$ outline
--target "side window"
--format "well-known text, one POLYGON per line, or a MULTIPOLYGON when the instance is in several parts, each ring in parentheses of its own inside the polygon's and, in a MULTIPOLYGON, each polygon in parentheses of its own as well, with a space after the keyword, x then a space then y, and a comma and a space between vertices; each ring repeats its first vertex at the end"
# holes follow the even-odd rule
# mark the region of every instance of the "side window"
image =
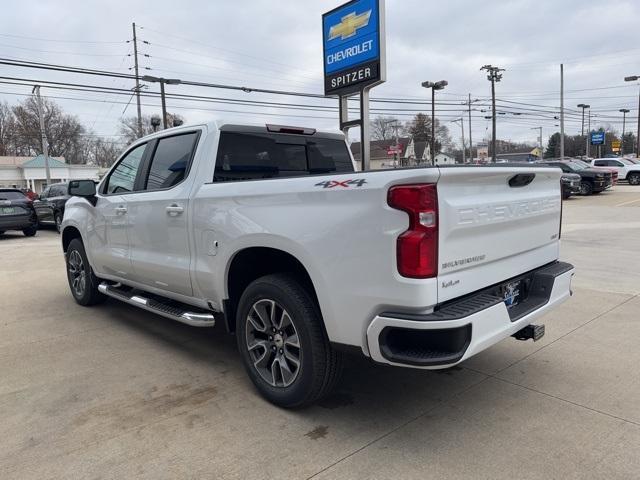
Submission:
POLYGON ((353 165, 346 144, 343 140, 325 139, 318 139, 308 142, 309 164, 310 173, 326 173, 353 172, 353 165))
POLYGON ((145 189, 149 190, 164 189, 169 188, 181 182, 185 177, 188 171, 198 135, 196 132, 191 133, 162 138, 159 139, 150 167, 145 189))
POLYGON ((607 162, 603 160, 596 160, 595 162, 595 166, 606 166, 607 162))
POLYGON ((248 180, 306 175, 347 171, 352 172, 353 168, 345 142, 337 139, 316 138, 300 135, 222 132, 219 145, 214 176, 215 182, 248 180))
POLYGON ((612 161, 611 162, 612 166, 618 167, 622 167, 625 165, 621 162, 616 160, 612 161))
POLYGON ((51 187, 48 187, 41 193, 40 198, 43 199, 47 198, 49 195, 49 194, 51 187))
POLYGON ((107 181, 104 193, 108 194, 127 193, 133 191, 136 176, 147 145, 143 144, 133 149, 125 156, 111 173, 107 181))

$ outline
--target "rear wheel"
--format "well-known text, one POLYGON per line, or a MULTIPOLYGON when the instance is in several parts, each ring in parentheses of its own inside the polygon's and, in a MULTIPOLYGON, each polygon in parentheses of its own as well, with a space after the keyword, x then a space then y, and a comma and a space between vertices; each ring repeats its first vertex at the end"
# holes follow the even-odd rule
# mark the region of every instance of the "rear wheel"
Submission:
POLYGON ((580 193, 583 195, 589 195, 593 193, 593 187, 589 182, 583 181, 580 185, 580 193))
POLYGON ((77 303, 84 306, 90 306, 102 302, 106 297, 98 291, 99 280, 93 273, 88 261, 83 244, 80 240, 76 238, 71 241, 67 249, 66 256, 67 272, 68 282, 73 296, 77 303))
POLYGON ((23 234, 28 237, 31 237, 36 235, 38 229, 37 225, 35 225, 23 230, 23 234))
POLYGON ((251 283, 240 297, 237 318, 237 341, 247 373, 260 393, 271 402, 279 406, 288 408, 305 406, 316 402, 331 391, 339 377, 342 364, 341 354, 333 349, 323 330, 321 316, 310 294, 293 276, 285 274, 275 274, 262 277, 251 283))
POLYGON ((639 185, 640 183, 640 174, 636 173, 630 173, 628 176, 628 181, 630 185, 639 185))

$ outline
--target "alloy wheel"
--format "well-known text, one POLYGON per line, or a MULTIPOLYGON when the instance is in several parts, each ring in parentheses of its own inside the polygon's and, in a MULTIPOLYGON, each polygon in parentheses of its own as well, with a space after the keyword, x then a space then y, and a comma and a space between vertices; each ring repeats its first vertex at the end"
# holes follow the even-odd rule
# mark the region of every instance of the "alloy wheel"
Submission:
POLYGON ((260 299, 253 304, 246 319, 246 346, 255 369, 264 381, 274 387, 287 387, 293 383, 297 377, 300 370, 302 353, 298 333, 292 319, 283 306, 271 299, 260 299))
POLYGON ((84 264, 80 253, 76 250, 72 250, 69 255, 68 264, 68 269, 71 283, 71 287, 74 293, 78 297, 82 297, 85 291, 86 285, 86 273, 84 264))

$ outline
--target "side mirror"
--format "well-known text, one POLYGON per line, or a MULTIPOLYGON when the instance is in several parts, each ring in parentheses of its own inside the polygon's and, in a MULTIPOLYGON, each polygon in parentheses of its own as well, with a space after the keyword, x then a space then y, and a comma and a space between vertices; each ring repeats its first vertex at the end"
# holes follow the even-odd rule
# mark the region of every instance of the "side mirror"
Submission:
POLYGON ((87 198, 91 198, 95 197, 96 193, 96 186, 94 180, 71 180, 68 185, 68 194, 71 196, 75 196, 87 198))

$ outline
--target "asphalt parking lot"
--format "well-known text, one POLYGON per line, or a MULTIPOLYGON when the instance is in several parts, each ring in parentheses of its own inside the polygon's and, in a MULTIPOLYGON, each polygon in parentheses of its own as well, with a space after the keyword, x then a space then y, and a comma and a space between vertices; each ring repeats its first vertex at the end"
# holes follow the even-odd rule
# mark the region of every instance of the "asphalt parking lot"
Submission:
POLYGON ((315 407, 299 411, 281 411, 259 398, 244 372, 232 339, 220 329, 197 330, 112 301, 90 310, 76 305, 68 291, 58 234, 49 229, 30 239, 13 232, 0 238, 0 479, 91 478, 214 478, 218 479, 311 478, 384 478, 627 479, 640 477, 640 297, 640 188, 620 185, 613 192, 565 201, 561 257, 577 266, 573 298, 545 318, 546 336, 537 343, 508 339, 451 371, 430 372, 380 367, 361 359, 350 359, 336 394, 315 407))

